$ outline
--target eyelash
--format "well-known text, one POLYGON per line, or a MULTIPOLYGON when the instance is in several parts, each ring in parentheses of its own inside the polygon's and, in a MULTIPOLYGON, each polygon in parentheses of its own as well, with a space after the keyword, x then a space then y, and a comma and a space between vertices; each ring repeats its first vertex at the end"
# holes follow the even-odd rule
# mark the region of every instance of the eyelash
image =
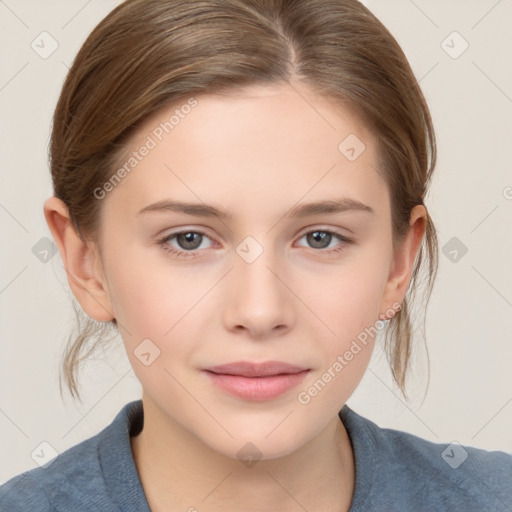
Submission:
MULTIPOLYGON (((200 235, 204 237, 210 238, 207 234, 201 231, 189 230, 184 230, 167 235, 161 238, 156 241, 157 245, 161 246, 165 251, 175 256, 188 258, 197 256, 196 253, 202 251, 197 249, 193 251, 183 251, 172 248, 168 244, 169 241, 181 234, 188 233, 192 233, 200 235)), ((342 243, 333 249, 317 249, 317 251, 328 255, 341 252, 349 245, 353 244, 354 240, 336 231, 324 229, 314 229, 303 234, 299 239, 302 238, 311 233, 317 232, 330 234, 339 239, 342 243)))

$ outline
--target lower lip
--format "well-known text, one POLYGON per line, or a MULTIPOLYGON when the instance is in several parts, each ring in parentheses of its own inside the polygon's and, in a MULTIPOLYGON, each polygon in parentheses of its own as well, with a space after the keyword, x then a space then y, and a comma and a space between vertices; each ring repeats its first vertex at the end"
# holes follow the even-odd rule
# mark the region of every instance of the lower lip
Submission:
POLYGON ((254 401, 263 401, 270 400, 279 396, 298 385, 305 377, 309 370, 306 370, 301 372, 292 374, 283 374, 264 377, 246 377, 235 375, 219 374, 208 371, 204 371, 208 375, 215 385, 234 396, 247 400, 254 401))

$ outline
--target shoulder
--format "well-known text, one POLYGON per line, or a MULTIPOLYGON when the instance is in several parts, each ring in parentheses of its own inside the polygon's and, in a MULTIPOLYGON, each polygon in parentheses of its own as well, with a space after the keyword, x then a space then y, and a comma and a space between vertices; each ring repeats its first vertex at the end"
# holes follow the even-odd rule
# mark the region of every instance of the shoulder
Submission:
POLYGON ((42 487, 40 487, 32 477, 29 471, 15 477, 8 481, 0 487, 0 510, 19 512, 27 510, 35 512, 52 511, 54 510, 42 487))
POLYGON ((64 451, 44 466, 28 470, 12 478, 0 486, 0 511, 19 512, 52 512, 56 510, 90 511, 99 510, 110 510, 114 508, 110 494, 108 476, 117 470, 121 470, 124 463, 123 453, 127 452, 125 458, 129 457, 128 432, 130 416, 138 402, 130 402, 119 412, 113 422, 97 434, 64 451))
POLYGON ((0 487, 0 510, 8 510, 14 512, 29 511, 34 512, 55 510, 54 505, 61 504, 64 499, 68 501, 78 494, 82 495, 84 489, 97 490, 101 487, 98 480, 101 478, 96 449, 100 436, 96 435, 64 451, 46 465, 26 471, 12 478, 0 487))
POLYGON ((381 427, 347 408, 340 415, 353 441, 356 460, 356 470, 370 472, 372 476, 371 490, 365 497, 369 504, 383 510, 425 510, 452 510, 505 512, 512 510, 512 455, 502 451, 487 451, 479 448, 462 445, 457 442, 436 443, 402 431, 381 427), (387 502, 390 508, 384 508, 387 502))

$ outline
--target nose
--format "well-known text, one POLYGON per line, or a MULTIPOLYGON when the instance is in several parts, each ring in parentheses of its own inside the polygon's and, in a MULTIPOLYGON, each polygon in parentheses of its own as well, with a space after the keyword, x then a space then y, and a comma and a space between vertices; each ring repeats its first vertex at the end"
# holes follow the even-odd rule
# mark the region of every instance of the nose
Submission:
POLYGON ((283 334, 291 329, 295 320, 293 300, 294 296, 287 283, 286 274, 283 270, 283 264, 279 265, 273 251, 266 249, 253 261, 247 260, 235 253, 233 270, 229 273, 227 294, 228 298, 225 304, 224 317, 225 327, 231 331, 246 331, 253 339, 262 339, 283 334))

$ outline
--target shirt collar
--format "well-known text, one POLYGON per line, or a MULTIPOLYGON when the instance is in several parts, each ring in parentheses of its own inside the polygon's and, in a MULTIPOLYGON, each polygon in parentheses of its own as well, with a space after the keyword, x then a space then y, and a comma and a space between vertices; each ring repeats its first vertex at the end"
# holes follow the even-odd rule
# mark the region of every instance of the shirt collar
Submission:
MULTIPOLYGON (((140 480, 131 449, 130 436, 134 436, 140 433, 143 427, 143 405, 141 399, 127 403, 117 415, 109 428, 105 429, 104 435, 99 445, 99 457, 106 484, 114 501, 118 504, 121 510, 136 510, 142 512, 151 512, 140 480)), ((375 440, 367 426, 367 420, 359 415, 345 404, 338 415, 346 430, 352 446, 355 462, 355 481, 354 494, 349 512, 357 510, 363 510, 364 503, 370 494, 378 459, 378 454, 375 440)))
POLYGON ((134 436, 142 430, 143 422, 143 407, 141 399, 127 403, 117 415, 111 425, 105 431, 98 448, 100 461, 106 485, 115 503, 124 511, 151 512, 140 480, 131 449, 130 436, 134 436))
POLYGON ((377 444, 369 426, 369 420, 359 415, 345 404, 338 415, 343 424, 351 442, 355 464, 355 484, 353 497, 349 512, 353 512, 361 510, 366 510, 365 503, 370 494, 375 478, 375 471, 379 464, 377 444))

